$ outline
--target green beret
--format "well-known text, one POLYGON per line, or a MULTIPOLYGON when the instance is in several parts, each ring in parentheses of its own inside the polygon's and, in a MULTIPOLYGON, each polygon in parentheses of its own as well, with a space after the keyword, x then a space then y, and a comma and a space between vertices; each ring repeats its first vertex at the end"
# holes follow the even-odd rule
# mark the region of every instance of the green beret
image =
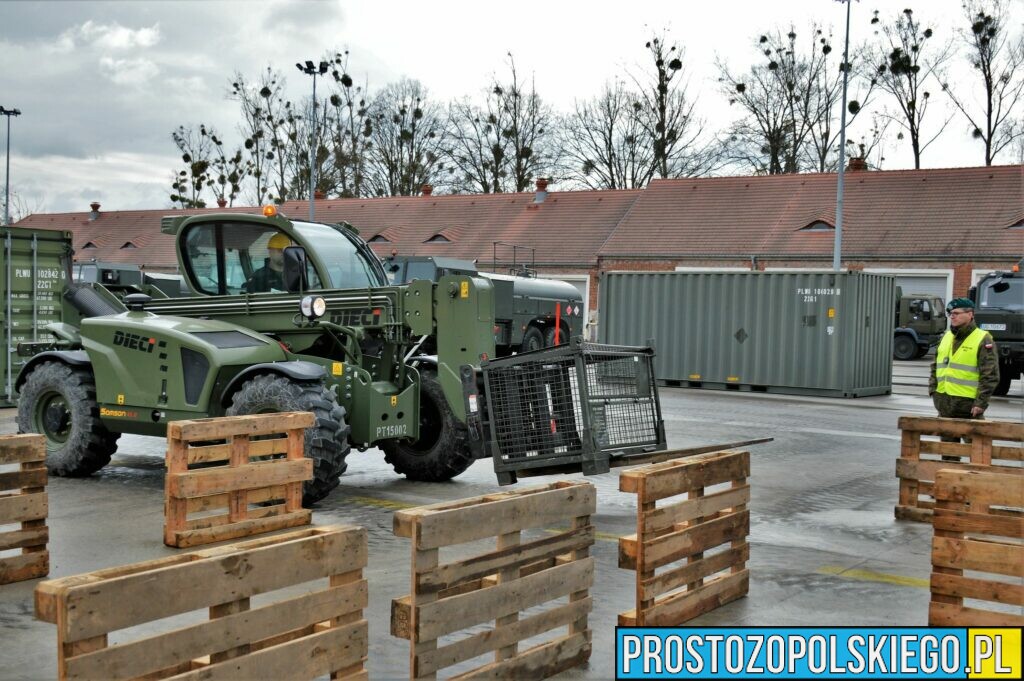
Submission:
POLYGON ((950 300, 946 307, 947 312, 948 312, 954 309, 968 309, 973 310, 975 306, 973 301, 967 298, 956 298, 951 300, 950 300))

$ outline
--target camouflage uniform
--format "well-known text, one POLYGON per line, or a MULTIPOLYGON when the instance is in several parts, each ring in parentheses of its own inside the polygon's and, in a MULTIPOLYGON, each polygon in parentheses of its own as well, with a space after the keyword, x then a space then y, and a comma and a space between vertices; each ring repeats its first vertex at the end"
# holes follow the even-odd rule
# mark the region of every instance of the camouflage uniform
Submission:
POLYGON ((272 268, 268 264, 254 271, 253 275, 245 285, 245 290, 250 293, 269 292, 273 289, 284 291, 286 290, 283 278, 283 272, 272 268))
MULTIPOLYGON (((986 334, 978 349, 978 362, 979 378, 978 395, 974 399, 937 393, 936 359, 930 364, 929 394, 933 399, 933 403, 940 417, 974 419, 984 420, 983 413, 973 418, 970 410, 976 406, 983 410, 987 409, 990 398, 999 380, 999 368, 998 357, 995 345, 990 334, 986 334)), ((957 329, 950 329, 955 335, 951 354, 956 352, 964 340, 978 328, 973 321, 957 329)), ((942 438, 947 441, 960 441, 956 438, 942 438)))

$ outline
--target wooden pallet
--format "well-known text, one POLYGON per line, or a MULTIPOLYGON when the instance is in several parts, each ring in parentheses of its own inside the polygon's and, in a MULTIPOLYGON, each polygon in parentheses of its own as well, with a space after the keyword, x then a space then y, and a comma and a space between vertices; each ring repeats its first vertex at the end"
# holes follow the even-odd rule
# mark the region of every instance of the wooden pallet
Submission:
POLYGON ((934 535, 932 550, 931 601, 929 609, 929 626, 982 627, 1024 627, 1024 536, 1024 516, 995 513, 993 507, 1024 510, 1024 477, 1002 473, 944 469, 937 472, 934 488, 936 503, 933 520, 934 535), (965 599, 979 603, 981 607, 965 606, 965 599), (964 575, 965 570, 973 572, 969 577, 964 575))
POLYGON ((0 556, 0 585, 43 577, 49 574, 48 531, 46 521, 48 514, 47 480, 45 438, 41 435, 26 434, 20 435, 0 436, 0 526, 20 524, 20 530, 0 531, 0 553, 20 549, 21 555, 0 556))
POLYGON ((627 470, 620 475, 620 490, 638 494, 637 533, 619 539, 619 567, 636 571, 636 605, 633 610, 619 614, 620 626, 676 626, 747 594, 750 577, 744 563, 749 559, 749 488, 750 462, 749 451, 735 452, 719 452, 627 470), (685 493, 686 500, 673 499, 685 493))
POLYGON ((392 635, 410 640, 410 678, 433 679, 440 670, 493 652, 493 661, 452 678, 545 678, 587 662, 591 652, 591 632, 587 622, 592 603, 588 590, 593 584, 594 560, 588 554, 596 533, 589 521, 597 506, 594 485, 582 482, 559 482, 400 511, 394 514, 394 534, 413 539, 412 594, 392 601, 392 635), (494 550, 440 564, 439 550, 460 544, 484 540, 497 538, 494 550), (562 627, 569 630, 522 651, 518 643, 562 627), (568 602, 521 619, 519 613, 567 596, 568 602), (437 641, 470 628, 476 631, 453 642, 437 641), (538 537, 522 537, 525 530, 545 531, 538 537), (478 626, 493 621, 494 627, 481 632, 478 626))
POLYGON ((935 504, 933 491, 936 472, 941 469, 950 469, 984 471, 989 470, 1011 474, 1024 474, 1024 423, 943 418, 914 417, 904 416, 897 421, 902 433, 901 451, 896 463, 896 476, 900 479, 899 499, 894 511, 896 518, 930 523, 935 504), (970 438, 970 443, 939 441, 939 437, 958 438, 970 438), (956 457, 947 461, 941 457, 956 457))
POLYGON ((367 623, 361 612, 367 603, 367 585, 361 574, 367 560, 367 532, 361 527, 325 526, 298 531, 40 583, 35 590, 36 617, 56 625, 59 679, 160 679, 180 674, 180 679, 310 679, 327 674, 340 679, 367 679, 363 666, 368 650, 367 623), (297 585, 306 587, 302 595, 250 603, 254 596, 297 585), (175 621, 157 621, 191 613, 187 625, 167 630, 175 621), (329 586, 310 589, 309 581, 329 578, 329 586), (208 609, 208 619, 196 622, 195 612, 208 609), (115 632, 119 643, 109 644, 108 637, 115 632), (121 631, 144 624, 143 630, 121 631))
POLYGON ((164 543, 169 546, 183 548, 246 537, 261 533, 311 524, 311 511, 302 508, 302 483, 312 479, 312 461, 304 457, 304 429, 314 425, 314 416, 307 411, 227 417, 170 422, 167 431, 168 444, 166 462, 164 543), (276 435, 275 439, 251 439, 276 435))

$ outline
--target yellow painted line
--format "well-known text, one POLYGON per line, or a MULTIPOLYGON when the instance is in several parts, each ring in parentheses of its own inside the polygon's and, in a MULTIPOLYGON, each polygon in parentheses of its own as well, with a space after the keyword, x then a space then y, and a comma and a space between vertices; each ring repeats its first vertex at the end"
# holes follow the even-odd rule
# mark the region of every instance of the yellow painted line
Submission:
POLYGON ((891 574, 859 569, 851 569, 838 566, 823 566, 818 569, 817 573, 837 576, 841 578, 862 581, 869 581, 909 587, 926 589, 930 588, 930 581, 926 579, 916 578, 900 575, 891 574))

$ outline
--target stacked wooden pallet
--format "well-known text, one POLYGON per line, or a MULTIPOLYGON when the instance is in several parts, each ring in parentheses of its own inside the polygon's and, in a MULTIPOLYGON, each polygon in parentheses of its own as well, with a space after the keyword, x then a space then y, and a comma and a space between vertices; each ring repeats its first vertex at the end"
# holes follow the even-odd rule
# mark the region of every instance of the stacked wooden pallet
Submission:
POLYGON ((173 422, 168 425, 168 437, 164 542, 168 546, 185 548, 309 524, 312 512, 302 508, 302 484, 312 478, 312 461, 304 457, 304 429, 313 425, 315 416, 307 411, 228 417, 173 422))
POLYGON ((493 662, 465 672, 464 676, 476 678, 545 678, 586 662, 592 649, 587 617, 592 605, 588 590, 593 583, 594 561, 588 554, 595 535, 589 519, 597 507, 594 486, 588 483, 562 482, 400 511, 394 516, 394 534, 413 539, 412 594, 392 602, 392 634, 411 640, 410 678, 433 679, 438 671, 493 652, 493 662), (466 558, 440 563, 439 550, 494 538, 493 548, 466 558), (494 621, 493 627, 442 645, 439 639, 494 621), (565 626, 567 631, 520 651, 519 643, 565 626), (568 596, 568 602, 521 618, 520 613, 568 596), (566 529, 525 540, 522 532, 554 527, 566 529))
POLYGON ((939 469, 951 469, 981 471, 989 470, 1002 473, 1020 475, 1024 473, 1021 463, 1024 459, 1024 423, 941 418, 900 417, 898 424, 902 432, 901 453, 896 465, 896 476, 900 479, 899 500, 894 510, 896 518, 925 522, 930 522, 935 504, 933 487, 939 469), (961 437, 969 441, 960 442, 961 437))
POLYGON ((682 460, 650 465, 624 471, 620 477, 620 490, 638 494, 637 534, 620 538, 619 567, 636 571, 636 605, 634 610, 619 614, 619 624, 625 626, 666 626, 677 625, 748 594, 749 575, 744 563, 749 559, 749 510, 750 490, 746 480, 750 474, 749 452, 715 452, 682 460))
POLYGON ((47 547, 49 532, 46 522, 48 514, 47 480, 45 440, 42 435, 24 435, 0 436, 0 526, 17 524, 20 529, 0 532, 0 554, 20 549, 20 555, 0 555, 0 585, 13 582, 43 577, 49 574, 49 554, 47 547))

